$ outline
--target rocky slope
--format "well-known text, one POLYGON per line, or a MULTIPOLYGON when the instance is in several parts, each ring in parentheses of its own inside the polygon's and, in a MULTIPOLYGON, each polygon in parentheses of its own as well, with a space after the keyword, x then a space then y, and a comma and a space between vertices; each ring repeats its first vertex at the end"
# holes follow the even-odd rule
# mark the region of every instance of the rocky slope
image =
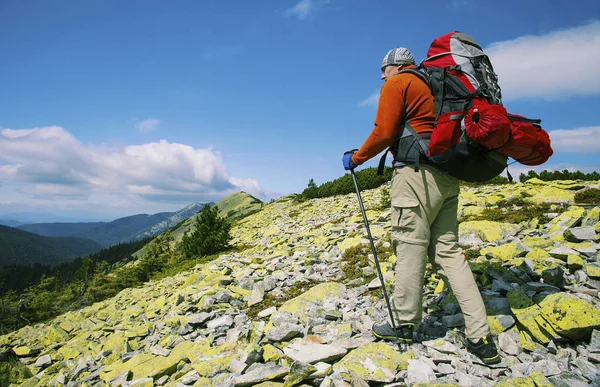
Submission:
MULTIPOLYGON (((600 207, 573 206, 574 193, 588 186, 600 187, 600 182, 544 182, 535 179, 524 184, 462 189, 459 213, 466 220, 460 224, 460 244, 469 249, 470 263, 481 289, 504 362, 488 368, 466 352, 462 343, 463 319, 451 293, 430 267, 427 271, 425 319, 415 337, 419 341, 405 349, 375 340, 370 331, 372 323, 387 317, 370 256, 351 267, 345 263, 367 240, 354 194, 294 204, 290 198, 282 198, 238 222, 232 230, 235 243, 249 247, 241 253, 228 254, 185 273, 134 289, 125 290, 112 299, 0 337, 0 346, 13 348, 19 361, 0 362, 0 379, 10 371, 12 385, 31 386, 212 386, 292 386, 296 385, 343 386, 443 384, 465 386, 584 386, 600 382, 600 266, 599 261, 600 207), (532 217, 515 224, 476 220, 488 210, 525 212, 524 202, 553 202, 542 223, 532 217)), ((381 249, 382 271, 391 292, 394 256, 389 254, 389 209, 384 206, 389 185, 362 193, 373 234, 381 249)))

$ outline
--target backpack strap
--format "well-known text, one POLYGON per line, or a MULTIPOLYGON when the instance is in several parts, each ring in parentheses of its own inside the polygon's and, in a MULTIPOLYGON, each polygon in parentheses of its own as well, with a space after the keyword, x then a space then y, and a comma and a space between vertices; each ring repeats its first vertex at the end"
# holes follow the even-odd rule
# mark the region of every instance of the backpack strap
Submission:
MULTIPOLYGON (((408 117, 409 113, 407 108, 405 106, 405 115, 403 120, 400 125, 400 129, 403 131, 406 127, 411 135, 415 136, 422 152, 426 155, 428 154, 428 146, 426 142, 419 136, 412 126, 408 123, 408 117)), ((412 74, 416 76, 420 79, 427 84, 427 86, 431 89, 430 81, 427 75, 423 72, 418 70, 422 67, 420 66, 415 69, 404 69, 399 71, 396 75, 404 73, 408 73, 412 74)), ((382 156, 380 159, 377 172, 377 175, 383 175, 387 153, 390 152, 395 153, 391 146, 382 156)), ((417 158, 415 162, 415 170, 418 171, 419 167, 419 158, 417 158)), ((397 142, 397 139, 394 141, 397 142)))

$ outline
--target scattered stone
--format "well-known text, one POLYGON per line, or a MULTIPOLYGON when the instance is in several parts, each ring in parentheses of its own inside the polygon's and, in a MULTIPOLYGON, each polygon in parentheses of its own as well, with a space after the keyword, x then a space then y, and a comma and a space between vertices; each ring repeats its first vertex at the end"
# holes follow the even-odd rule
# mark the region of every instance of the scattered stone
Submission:
POLYGON ((273 306, 272 306, 258 313, 257 316, 261 318, 267 317, 271 315, 277 311, 277 308, 273 306))
POLYGON ((344 356, 348 351, 344 348, 333 345, 312 343, 301 340, 297 340, 283 349, 283 353, 295 361, 303 363, 309 363, 326 362, 338 359, 344 356))
POLYGON ((408 360, 408 365, 407 382, 409 385, 417 383, 427 383, 432 382, 437 380, 435 373, 430 365, 420 360, 408 360))
POLYGON ((443 325, 450 328, 464 326, 465 322, 464 321, 464 316, 462 313, 458 313, 458 314, 447 316, 442 317, 442 321, 443 325))
POLYGON ((234 322, 232 317, 228 315, 226 315, 219 318, 212 320, 207 323, 207 328, 212 329, 214 329, 212 330, 222 327, 230 328, 233 323, 234 322))
POLYGON ((289 368, 284 366, 272 363, 265 363, 267 364, 262 364, 255 368, 251 371, 243 375, 236 377, 233 381, 233 386, 246 386, 260 383, 266 381, 281 378, 285 376, 289 373, 289 368))
POLYGON ((518 331, 512 330, 507 332, 503 332, 499 335, 498 340, 500 349, 507 354, 515 356, 519 354, 520 350, 520 336, 518 331))
POLYGON ((550 251, 549 254, 553 257, 561 260, 566 261, 569 254, 570 255, 577 254, 577 251, 568 247, 561 246, 550 251))
POLYGON ((304 329, 301 325, 289 324, 285 324, 273 328, 266 334, 265 338, 273 342, 277 342, 288 341, 297 336, 302 334, 304 329))
POLYGON ((597 239, 596 231, 595 231, 594 227, 588 226, 578 227, 572 228, 565 230, 564 235, 565 240, 576 243, 583 242, 588 240, 593 241, 597 239))

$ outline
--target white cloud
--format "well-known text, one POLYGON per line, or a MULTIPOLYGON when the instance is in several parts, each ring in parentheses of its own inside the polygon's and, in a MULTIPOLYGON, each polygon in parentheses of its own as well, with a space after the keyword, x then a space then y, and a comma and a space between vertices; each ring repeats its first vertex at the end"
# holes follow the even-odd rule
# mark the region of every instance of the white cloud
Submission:
POLYGON ((499 78, 499 83, 502 89, 504 100, 512 100, 522 98, 545 98, 549 99, 579 95, 600 94, 600 25, 600 21, 596 21, 586 25, 555 31, 542 35, 526 35, 513 40, 497 42, 487 47, 485 51, 489 57, 499 78))
POLYGON ((185 144, 171 143, 165 140, 139 145, 132 145, 119 148, 101 148, 82 144, 63 128, 53 126, 18 130, 0 129, 0 179, 20 184, 19 192, 30 197, 52 199, 83 199, 92 195, 112 195, 111 203, 143 199, 153 202, 186 202, 197 201, 204 202, 217 201, 229 194, 243 189, 257 197, 266 199, 267 196, 257 181, 248 179, 244 180, 229 176, 220 154, 212 149, 196 149, 185 144))
POLYGON ((374 92, 369 96, 358 104, 359 107, 370 106, 377 106, 380 94, 378 90, 374 92))
POLYGON ((563 130, 553 130, 549 132, 552 147, 555 152, 567 152, 590 153, 600 153, 600 141, 598 140, 600 137, 600 126, 594 126, 592 127, 584 127, 575 129, 563 130))
POLYGON ((285 16, 294 16, 301 20, 305 20, 309 15, 313 14, 326 5, 330 3, 333 0, 301 0, 296 4, 292 7, 288 8, 285 12, 285 16))
POLYGON ((150 118, 143 120, 136 123, 135 126, 138 131, 143 133, 147 133, 155 131, 157 129, 161 122, 161 120, 153 118, 150 118))

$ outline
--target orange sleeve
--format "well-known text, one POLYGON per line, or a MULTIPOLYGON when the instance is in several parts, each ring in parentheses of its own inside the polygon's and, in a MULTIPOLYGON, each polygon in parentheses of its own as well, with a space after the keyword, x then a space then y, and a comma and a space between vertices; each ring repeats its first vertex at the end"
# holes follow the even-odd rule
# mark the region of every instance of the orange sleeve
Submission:
POLYGON ((406 84, 404 77, 391 77, 381 88, 377 111, 375 119, 374 128, 359 150, 352 156, 352 160, 356 165, 360 165, 389 147, 393 144, 395 138, 401 122, 404 117, 405 111, 405 99, 404 92, 406 84))

